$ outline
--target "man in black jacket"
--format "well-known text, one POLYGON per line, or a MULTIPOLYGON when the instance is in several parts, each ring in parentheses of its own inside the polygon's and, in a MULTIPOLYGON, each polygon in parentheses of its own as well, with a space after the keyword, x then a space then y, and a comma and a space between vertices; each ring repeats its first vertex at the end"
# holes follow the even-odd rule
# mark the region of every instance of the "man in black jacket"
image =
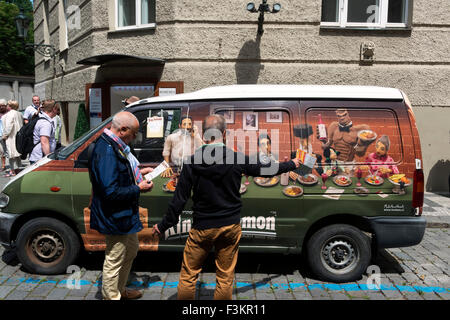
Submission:
POLYGON ((239 242, 241 237, 240 212, 242 205, 239 192, 242 175, 269 177, 294 170, 299 167, 300 163, 298 159, 283 163, 251 164, 248 157, 242 154, 236 153, 225 146, 226 125, 224 116, 219 115, 213 115, 206 117, 203 123, 204 140, 206 144, 199 148, 192 157, 188 158, 183 167, 173 199, 169 204, 168 210, 161 223, 154 226, 154 232, 161 235, 169 228, 177 224, 179 217, 193 190, 193 224, 185 246, 178 287, 178 299, 194 299, 196 282, 204 261, 213 246, 215 250, 216 270, 216 287, 213 299, 231 300, 235 266, 237 261, 239 242))

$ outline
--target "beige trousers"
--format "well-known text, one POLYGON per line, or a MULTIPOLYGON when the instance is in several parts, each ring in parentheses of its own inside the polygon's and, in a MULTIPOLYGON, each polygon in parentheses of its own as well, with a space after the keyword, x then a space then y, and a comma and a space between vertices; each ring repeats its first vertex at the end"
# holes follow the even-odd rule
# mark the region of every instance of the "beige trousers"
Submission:
POLYGON ((139 247, 138 235, 135 232, 134 234, 122 235, 105 235, 106 241, 105 259, 104 261, 102 279, 102 291, 103 299, 108 300, 120 300, 121 296, 121 293, 125 288, 133 261, 137 254, 139 247))
POLYGON ((241 228, 240 224, 236 224, 227 226, 202 230, 191 229, 184 249, 182 265, 179 280, 177 300, 192 300, 195 298, 196 284, 199 274, 202 270, 202 265, 214 245, 215 249, 216 279, 216 286, 214 296, 214 300, 231 300, 233 287, 234 274, 238 256, 239 243, 241 236, 241 228))

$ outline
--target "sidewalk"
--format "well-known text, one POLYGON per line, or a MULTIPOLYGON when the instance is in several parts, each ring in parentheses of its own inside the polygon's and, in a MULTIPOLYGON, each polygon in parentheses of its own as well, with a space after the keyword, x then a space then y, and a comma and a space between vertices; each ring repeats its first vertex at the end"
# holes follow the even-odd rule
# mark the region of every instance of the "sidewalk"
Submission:
POLYGON ((423 211, 422 216, 426 218, 427 222, 427 227, 448 228, 450 227, 450 193, 445 193, 439 194, 427 192, 425 194, 423 211))
MULTIPOLYGON (((423 211, 422 215, 427 221, 427 228, 450 228, 450 193, 442 193, 438 194, 436 193, 426 192, 425 194, 423 211)), ((2 188, 11 178, 4 177, 4 173, 0 173, 0 188, 2 188)), ((23 160, 21 169, 29 165, 29 160, 23 160)))

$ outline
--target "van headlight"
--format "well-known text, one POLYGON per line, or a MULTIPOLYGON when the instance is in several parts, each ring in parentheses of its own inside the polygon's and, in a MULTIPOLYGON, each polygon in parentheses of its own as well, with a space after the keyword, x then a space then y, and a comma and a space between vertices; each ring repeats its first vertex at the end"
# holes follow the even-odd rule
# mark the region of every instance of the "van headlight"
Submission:
POLYGON ((0 208, 4 208, 8 205, 9 201, 9 197, 5 194, 4 193, 0 193, 0 208))

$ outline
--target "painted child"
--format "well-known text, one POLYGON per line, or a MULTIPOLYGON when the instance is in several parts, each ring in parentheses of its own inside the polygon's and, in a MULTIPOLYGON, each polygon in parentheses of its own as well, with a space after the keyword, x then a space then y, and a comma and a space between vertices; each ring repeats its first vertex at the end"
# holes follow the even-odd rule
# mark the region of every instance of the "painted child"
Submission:
POLYGON ((370 168, 371 173, 385 178, 392 174, 398 174, 399 171, 392 157, 388 155, 388 153, 390 146, 390 141, 388 135, 382 135, 377 141, 375 145, 375 152, 371 153, 366 157, 366 162, 370 164, 367 166, 362 166, 363 170, 366 169, 366 170, 370 168))

